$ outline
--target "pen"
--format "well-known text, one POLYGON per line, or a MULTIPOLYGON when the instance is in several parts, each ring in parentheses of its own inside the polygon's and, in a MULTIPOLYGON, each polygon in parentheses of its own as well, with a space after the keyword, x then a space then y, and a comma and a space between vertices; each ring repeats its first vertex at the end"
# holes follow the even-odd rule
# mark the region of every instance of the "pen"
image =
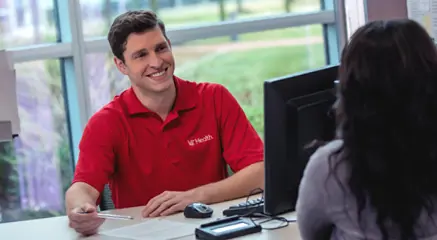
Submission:
POLYGON ((125 220, 133 220, 134 218, 132 216, 124 215, 109 214, 103 213, 97 213, 98 217, 108 219, 125 220))
MULTIPOLYGON (((134 217, 126 215, 106 214, 108 213, 97 213, 97 216, 100 218, 110 219, 121 220, 133 220, 134 218, 134 217)), ((86 214, 86 212, 81 212, 82 214, 86 214)))

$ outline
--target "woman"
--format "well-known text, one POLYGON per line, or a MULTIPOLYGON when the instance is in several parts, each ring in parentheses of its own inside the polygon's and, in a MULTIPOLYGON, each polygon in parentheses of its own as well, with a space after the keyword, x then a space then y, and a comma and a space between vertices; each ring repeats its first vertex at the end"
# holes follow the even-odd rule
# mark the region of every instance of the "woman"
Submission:
POLYGON ((337 112, 338 126, 341 137, 318 149, 311 158, 307 166, 301 183, 297 208, 298 225, 303 239, 437 239, 437 210, 436 206, 437 192, 437 53, 433 42, 425 30, 413 20, 372 21, 356 31, 343 52, 339 70, 340 86, 340 95, 337 112))

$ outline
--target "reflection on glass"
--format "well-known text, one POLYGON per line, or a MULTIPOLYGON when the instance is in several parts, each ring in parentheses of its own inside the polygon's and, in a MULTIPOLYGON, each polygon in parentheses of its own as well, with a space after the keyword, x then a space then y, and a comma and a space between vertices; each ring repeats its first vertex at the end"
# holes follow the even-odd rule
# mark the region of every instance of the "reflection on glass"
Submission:
POLYGON ((124 75, 119 72, 114 63, 112 53, 95 53, 86 55, 86 60, 88 72, 88 82, 91 107, 92 112, 96 112, 100 108, 107 103, 116 95, 125 89, 129 86, 129 82, 127 78, 124 78, 124 75))
MULTIPOLYGON (((187 43, 181 46, 174 46, 173 50, 176 60, 176 75, 190 81, 215 82, 223 84, 232 92, 244 109, 248 117, 258 132, 263 136, 263 82, 268 79, 323 66, 325 65, 325 53, 323 45, 322 28, 319 24, 303 27, 275 30, 195 41, 187 43)), ((87 59, 87 66, 89 66, 89 73, 88 78, 92 107, 95 111, 108 102, 118 93, 129 86, 129 80, 119 73, 112 61, 112 54, 88 54, 87 59)))
POLYGON ((118 15, 128 10, 151 9, 158 13, 158 14, 168 27, 170 27, 228 20, 233 20, 251 17, 266 16, 289 12, 302 12, 317 11, 321 9, 320 0, 164 0, 90 0, 80 0, 83 22, 84 37, 93 37, 106 35, 113 19, 118 15))
POLYGON ((64 194, 72 179, 71 155, 63 94, 61 83, 60 65, 58 60, 48 60, 24 63, 15 65, 17 76, 17 93, 21 129, 20 136, 13 141, 0 143, 0 206, 2 210, 2 222, 7 222, 60 215, 64 214, 64 194))
POLYGON ((52 42, 56 42, 56 30, 54 18, 54 7, 53 0, 12 0, 0 0, 0 49, 52 42))

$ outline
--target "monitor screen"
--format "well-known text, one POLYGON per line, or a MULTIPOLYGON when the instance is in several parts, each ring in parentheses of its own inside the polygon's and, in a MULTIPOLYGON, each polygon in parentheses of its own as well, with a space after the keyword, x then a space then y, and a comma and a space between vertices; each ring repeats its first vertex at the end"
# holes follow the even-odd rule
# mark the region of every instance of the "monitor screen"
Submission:
POLYGON ((333 111, 333 107, 336 100, 336 92, 335 83, 337 79, 338 66, 328 66, 323 68, 315 70, 265 81, 264 88, 265 160, 265 175, 264 210, 266 214, 273 215, 295 210, 300 180, 310 156, 317 149, 317 145, 310 147, 314 141, 329 141, 335 137, 335 119, 333 111))

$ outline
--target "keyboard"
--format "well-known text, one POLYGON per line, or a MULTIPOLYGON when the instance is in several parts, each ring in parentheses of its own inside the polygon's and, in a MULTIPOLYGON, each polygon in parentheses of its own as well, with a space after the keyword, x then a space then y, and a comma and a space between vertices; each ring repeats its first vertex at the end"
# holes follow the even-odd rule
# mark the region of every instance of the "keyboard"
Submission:
POLYGON ((236 215, 241 216, 248 214, 259 213, 263 213, 264 211, 264 199, 262 198, 259 198, 251 200, 235 205, 231 206, 223 211, 223 215, 226 216, 232 216, 236 215))

